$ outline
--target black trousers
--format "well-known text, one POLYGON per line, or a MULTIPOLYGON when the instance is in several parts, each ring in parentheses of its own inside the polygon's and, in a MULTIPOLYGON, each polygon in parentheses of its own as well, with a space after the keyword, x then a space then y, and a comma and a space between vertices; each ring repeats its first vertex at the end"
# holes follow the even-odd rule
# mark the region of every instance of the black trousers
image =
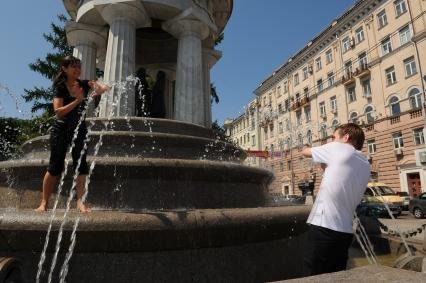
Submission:
POLYGON ((319 226, 311 225, 310 224, 306 237, 304 248, 304 275, 308 276, 345 270, 346 268, 348 257, 348 250, 353 238, 353 235, 348 233, 339 232, 319 226))
MULTIPOLYGON (((68 148, 71 144, 74 133, 74 127, 56 122, 53 126, 51 130, 50 137, 50 156, 49 165, 47 171, 53 176, 57 176, 61 174, 64 169, 64 163, 66 155, 68 148)), ((78 168, 78 175, 87 175, 89 171, 88 166, 86 160, 86 151, 83 152, 81 157, 81 151, 83 150, 87 132, 86 126, 83 121, 83 124, 79 128, 77 137, 75 140, 75 145, 72 150, 72 155, 73 165, 74 171, 78 164, 78 160, 81 158, 80 166, 78 168)))

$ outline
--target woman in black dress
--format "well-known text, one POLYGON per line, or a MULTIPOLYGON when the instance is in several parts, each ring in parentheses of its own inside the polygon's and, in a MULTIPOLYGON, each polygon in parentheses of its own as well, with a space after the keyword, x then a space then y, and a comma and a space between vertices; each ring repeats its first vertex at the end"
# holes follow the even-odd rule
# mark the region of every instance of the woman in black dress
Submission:
POLYGON ((61 174, 64 169, 64 163, 67 150, 71 143, 80 119, 84 119, 80 123, 72 152, 73 165, 74 171, 78 165, 78 174, 76 187, 77 199, 77 208, 81 213, 90 212, 90 208, 86 207, 82 201, 86 179, 89 170, 86 161, 86 152, 82 152, 86 137, 87 131, 84 114, 85 104, 85 99, 92 88, 94 96, 100 95, 110 88, 105 85, 99 84, 95 81, 81 80, 79 78, 81 71, 81 64, 80 60, 72 56, 67 56, 62 61, 60 70, 53 83, 54 94, 53 103, 54 112, 56 113, 55 121, 50 134, 50 158, 48 168, 43 180, 43 192, 40 206, 35 211, 42 212, 47 210, 49 198, 52 193, 61 174), (80 165, 78 163, 81 155, 80 165))

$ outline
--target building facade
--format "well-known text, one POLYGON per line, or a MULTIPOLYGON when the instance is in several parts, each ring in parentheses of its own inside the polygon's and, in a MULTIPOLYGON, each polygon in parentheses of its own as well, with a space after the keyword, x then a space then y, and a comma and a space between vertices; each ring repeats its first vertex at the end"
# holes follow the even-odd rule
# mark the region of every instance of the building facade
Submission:
POLYGON ((362 126, 367 136, 363 150, 372 164, 372 177, 387 184, 397 191, 408 191, 412 196, 426 191, 425 105, 425 83, 424 79, 426 67, 426 1, 418 0, 362 0, 357 2, 340 16, 263 81, 255 91, 259 104, 259 130, 262 149, 280 153, 267 160, 266 166, 274 171, 276 178, 271 188, 271 193, 302 194, 306 192, 307 184, 314 184, 317 191, 322 174, 309 159, 302 158, 301 151, 304 144, 319 145, 327 142, 337 126, 349 122, 355 122, 362 126))
MULTIPOLYGON (((257 151, 261 150, 261 143, 259 133, 259 110, 258 103, 257 99, 253 99, 255 100, 250 101, 244 111, 238 118, 234 119, 226 119, 224 123, 224 128, 228 136, 233 140, 235 144, 239 146, 243 149, 249 151, 257 151)), ((263 161, 259 157, 253 156, 248 156, 244 162, 245 165, 259 167, 263 161)))

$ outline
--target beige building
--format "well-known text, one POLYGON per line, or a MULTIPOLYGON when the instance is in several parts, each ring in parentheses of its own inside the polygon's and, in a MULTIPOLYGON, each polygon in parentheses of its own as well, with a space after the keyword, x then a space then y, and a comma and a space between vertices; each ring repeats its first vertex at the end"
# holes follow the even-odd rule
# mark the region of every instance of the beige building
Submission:
MULTIPOLYGON (((226 119, 224 123, 224 128, 228 136, 233 140, 235 144, 241 147, 242 149, 252 151, 257 151, 261 150, 261 145, 259 137, 259 111, 257 99, 253 99, 255 100, 250 101, 245 110, 238 118, 234 119, 226 119)), ((249 166, 255 166, 259 167, 261 163, 260 157, 248 157, 243 163, 249 166)))
POLYGON ((300 155, 303 144, 317 145, 327 142, 336 126, 351 121, 358 123, 364 128, 366 135, 366 142, 363 150, 370 158, 372 165, 372 175, 381 182, 385 182, 397 191, 406 191, 413 195, 426 191, 425 105, 425 81, 421 78, 425 75, 426 63, 426 0, 365 0, 357 2, 340 16, 263 81, 255 91, 259 104, 261 145, 263 149, 275 152, 274 157, 268 159, 267 166, 275 172, 276 179, 271 187, 273 193, 281 192, 285 194, 303 194, 300 185, 315 181, 315 189, 318 189, 321 173, 311 162, 300 155))

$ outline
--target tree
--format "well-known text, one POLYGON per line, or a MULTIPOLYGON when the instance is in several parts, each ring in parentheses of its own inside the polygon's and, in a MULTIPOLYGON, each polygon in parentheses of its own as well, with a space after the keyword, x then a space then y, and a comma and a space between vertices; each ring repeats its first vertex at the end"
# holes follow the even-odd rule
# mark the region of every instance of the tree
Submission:
POLYGON ((212 124, 212 129, 215 134, 217 139, 221 141, 227 142, 233 144, 235 144, 234 143, 230 137, 226 135, 226 133, 225 129, 218 124, 217 120, 215 120, 212 124))
MULTIPOLYGON (((58 18, 62 24, 58 25, 51 22, 51 32, 47 34, 45 32, 43 36, 52 46, 55 52, 51 53, 48 53, 44 59, 38 58, 35 63, 28 64, 31 70, 39 73, 46 78, 53 82, 53 80, 59 68, 61 58, 72 54, 73 48, 67 45, 66 33, 64 25, 70 19, 63 15, 58 15, 58 18)), ((53 105, 52 107, 53 89, 50 87, 46 88, 42 87, 35 87, 31 90, 24 89, 25 93, 23 96, 26 102, 34 102, 31 111, 34 112, 42 111, 53 115, 53 105)))

